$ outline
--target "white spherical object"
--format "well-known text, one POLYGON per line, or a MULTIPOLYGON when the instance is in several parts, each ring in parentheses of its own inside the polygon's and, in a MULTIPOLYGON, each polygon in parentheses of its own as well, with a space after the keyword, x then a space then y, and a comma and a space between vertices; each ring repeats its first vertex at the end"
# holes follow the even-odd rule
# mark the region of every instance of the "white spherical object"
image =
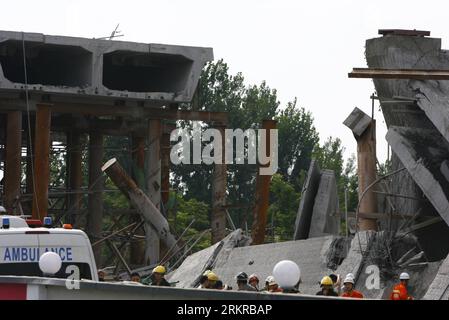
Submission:
POLYGON ((62 263, 60 256, 56 253, 52 252, 46 252, 40 257, 39 262, 39 267, 44 274, 53 275, 55 274, 60 270, 62 263))
POLYGON ((273 270, 273 275, 276 281, 282 289, 291 289, 297 284, 300 279, 301 274, 300 269, 296 263, 292 261, 288 260, 279 261, 275 266, 273 270))

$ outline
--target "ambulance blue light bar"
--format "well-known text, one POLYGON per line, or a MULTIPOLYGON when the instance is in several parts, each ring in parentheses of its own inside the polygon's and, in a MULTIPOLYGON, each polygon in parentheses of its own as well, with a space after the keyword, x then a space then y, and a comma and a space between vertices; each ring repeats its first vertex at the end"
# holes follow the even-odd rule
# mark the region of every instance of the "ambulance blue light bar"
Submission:
POLYGON ((10 219, 8 218, 4 218, 3 217, 2 222, 3 229, 9 229, 10 225, 10 219))
POLYGON ((47 216, 48 217, 44 217, 43 221, 43 225, 46 227, 51 227, 52 225, 52 218, 47 216))

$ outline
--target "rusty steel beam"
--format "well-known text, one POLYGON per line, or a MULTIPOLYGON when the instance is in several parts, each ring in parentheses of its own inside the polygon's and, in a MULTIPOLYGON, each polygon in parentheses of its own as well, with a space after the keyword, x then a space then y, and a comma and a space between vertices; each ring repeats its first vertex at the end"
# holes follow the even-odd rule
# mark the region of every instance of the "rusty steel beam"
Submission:
MULTIPOLYGON (((105 172, 112 181, 130 201, 133 206, 140 212, 145 222, 145 229, 148 230, 150 228, 155 230, 157 235, 167 248, 173 248, 175 253, 179 250, 176 239, 170 230, 168 222, 152 202, 150 199, 137 185, 114 158, 110 160, 102 166, 102 171, 105 172)), ((147 247, 152 244, 147 243, 147 247)))
POLYGON ((50 151, 51 109, 51 105, 47 104, 38 104, 36 107, 35 142, 34 173, 34 185, 35 187, 33 199, 32 215, 33 219, 38 219, 40 220, 47 215, 48 205, 48 190, 50 175, 49 157, 50 151))
MULTIPOLYGON (((263 244, 265 241, 267 219, 267 215, 269 204, 269 193, 270 189, 271 175, 262 175, 258 174, 256 180, 255 203, 253 214, 253 221, 251 234, 252 238, 252 245, 263 244)), ((261 128, 266 130, 266 150, 267 156, 271 156, 271 147, 270 130, 277 128, 277 121, 273 120, 263 120, 261 128)), ((269 167, 270 163, 260 167, 269 167)))
MULTIPOLYGON (((133 136, 132 139, 132 154, 133 164, 132 177, 133 179, 141 189, 144 188, 145 184, 144 170, 145 166, 145 137, 133 136)), ((133 265, 143 265, 145 262, 145 241, 135 241, 130 242, 130 263, 133 265)), ((140 214, 136 215, 132 215, 131 219, 135 224, 139 224, 141 220, 140 214)), ((144 230, 140 227, 136 232, 136 234, 141 236, 145 236, 144 230)))
MULTIPOLYGON (((104 180, 102 169, 104 149, 103 135, 95 133, 89 135, 89 190, 91 191, 88 196, 87 232, 92 239, 96 239, 101 238, 103 213, 103 202, 104 180)), ((97 265, 101 265, 101 246, 94 247, 94 253, 97 265)))
MULTIPOLYGON (((212 204, 211 227, 211 236, 212 244, 222 240, 226 235, 226 228, 227 216, 225 207, 226 203, 227 175, 227 168, 225 160, 225 126, 216 126, 215 128, 220 131, 222 139, 222 149, 221 151, 222 155, 221 164, 214 163, 214 166, 212 186, 212 204)), ((218 150, 214 150, 214 152, 218 152, 218 150)))
MULTIPOLYGON (((148 172, 147 177, 146 186, 149 198, 156 208, 160 211, 161 193, 161 162, 160 151, 162 131, 162 127, 161 120, 155 119, 150 119, 148 122, 148 147, 147 168, 148 172)), ((160 240, 158 236, 157 231, 152 228, 151 225, 145 225, 147 244, 145 255, 145 259, 151 263, 159 261, 161 245, 160 244, 160 240)))
POLYGON ((176 129, 176 123, 165 123, 164 125, 161 142, 161 196, 164 207, 167 205, 169 199, 170 187, 170 151, 171 149, 170 134, 172 130, 176 129))
POLYGON ((22 124, 22 112, 18 111, 12 111, 7 114, 6 137, 6 155, 5 159, 4 186, 4 190, 5 208, 9 214, 20 214, 19 210, 15 205, 20 197, 21 189, 21 160, 22 124))
POLYGON ((77 132, 67 132, 67 183, 67 190, 72 191, 67 196, 67 204, 68 210, 67 214, 69 223, 73 225, 77 225, 81 207, 82 193, 80 192, 82 187, 82 161, 81 138, 81 134, 77 132))
MULTIPOLYGON (((368 186, 377 179, 376 160, 376 124, 374 119, 370 124, 363 134, 357 137, 357 144, 358 166, 357 170, 358 174, 358 182, 359 198, 368 186)), ((372 213, 378 212, 377 199, 376 193, 372 190, 368 190, 360 204, 359 212, 372 213)), ((358 222, 360 230, 377 230, 377 219, 363 218, 361 216, 358 222)))

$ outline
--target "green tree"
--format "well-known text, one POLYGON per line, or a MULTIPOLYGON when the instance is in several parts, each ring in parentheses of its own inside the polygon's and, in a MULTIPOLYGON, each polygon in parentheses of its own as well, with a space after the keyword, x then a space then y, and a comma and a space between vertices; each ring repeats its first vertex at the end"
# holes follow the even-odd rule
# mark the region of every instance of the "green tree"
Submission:
POLYGON ((295 190, 294 186, 287 181, 285 179, 280 173, 273 175, 270 187, 270 204, 268 212, 269 220, 269 224, 271 224, 271 232, 268 236, 274 241, 291 240, 293 236, 295 220, 296 218, 300 194, 295 190))

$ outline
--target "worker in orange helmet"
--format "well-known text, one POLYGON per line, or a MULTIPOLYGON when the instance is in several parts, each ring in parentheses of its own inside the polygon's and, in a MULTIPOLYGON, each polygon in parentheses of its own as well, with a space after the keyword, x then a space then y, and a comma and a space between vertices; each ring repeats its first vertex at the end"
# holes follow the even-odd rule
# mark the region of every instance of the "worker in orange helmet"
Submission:
POLYGON ((348 274, 344 280, 343 283, 344 286, 343 291, 342 297, 351 298, 363 299, 364 297, 362 293, 354 289, 355 282, 353 277, 349 274, 348 274))
POLYGON ((410 279, 410 278, 409 274, 404 272, 405 273, 401 273, 399 278, 401 282, 394 287, 390 296, 390 300, 413 300, 413 297, 408 294, 408 283, 410 279))

